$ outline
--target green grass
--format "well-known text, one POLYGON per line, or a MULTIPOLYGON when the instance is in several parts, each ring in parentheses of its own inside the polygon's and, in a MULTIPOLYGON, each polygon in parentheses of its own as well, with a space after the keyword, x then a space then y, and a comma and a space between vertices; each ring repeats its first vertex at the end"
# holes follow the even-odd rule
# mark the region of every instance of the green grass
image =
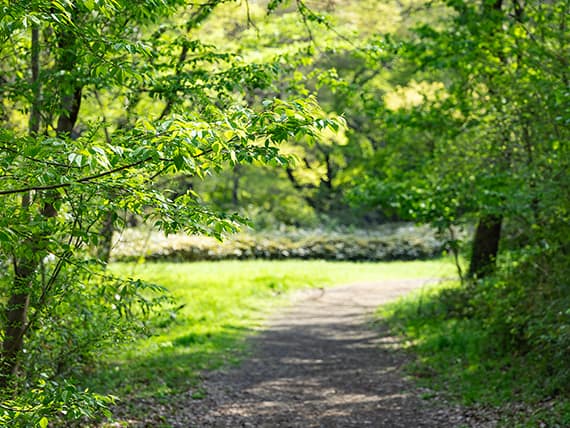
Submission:
POLYGON ((502 418, 500 427, 561 427, 570 426, 570 401, 560 398, 551 401, 543 378, 535 375, 537 371, 533 369, 534 362, 525 354, 505 355, 496 339, 482 320, 457 311, 461 310, 464 293, 457 282, 448 282, 419 290, 379 309, 378 316, 387 320, 391 327, 406 338, 411 349, 417 356, 416 360, 407 367, 409 374, 424 386, 443 391, 449 396, 465 405, 473 405, 501 409, 502 418))
POLYGON ((136 264, 113 264, 111 270, 116 274, 138 278, 165 286, 174 296, 178 305, 183 306, 177 314, 175 320, 155 336, 135 344, 128 349, 109 354, 101 369, 91 376, 89 387, 121 396, 163 396, 197 385, 199 372, 238 362, 246 351, 243 339, 262 323, 264 318, 273 308, 286 302, 283 296, 290 291, 303 288, 363 281, 403 278, 434 278, 454 275, 454 265, 446 260, 435 261, 375 263, 354 263, 311 261, 230 261, 220 262, 136 264))

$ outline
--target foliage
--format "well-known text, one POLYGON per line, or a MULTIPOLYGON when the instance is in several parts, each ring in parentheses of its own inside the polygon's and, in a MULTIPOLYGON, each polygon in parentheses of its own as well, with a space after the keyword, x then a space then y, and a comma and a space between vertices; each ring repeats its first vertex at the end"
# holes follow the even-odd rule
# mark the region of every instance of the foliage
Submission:
POLYGON ((235 211, 248 218, 254 230, 275 230, 282 226, 317 227, 320 222, 317 211, 308 205, 299 193, 286 178, 285 169, 267 167, 257 164, 229 168, 209 177, 198 183, 193 184, 197 191, 202 194, 206 203, 227 211, 235 211))
MULTIPOLYGON (((382 96, 392 85, 386 81, 390 73, 378 67, 391 67, 385 60, 388 56, 379 46, 374 46, 365 39, 376 31, 381 33, 392 32, 403 34, 409 24, 427 17, 417 1, 387 1, 380 4, 376 2, 348 1, 338 2, 333 0, 325 2, 296 2, 302 9, 303 20, 299 20, 291 6, 273 11, 268 19, 262 19, 259 5, 251 4, 250 17, 254 25, 248 26, 236 24, 234 18, 236 11, 232 4, 224 6, 220 20, 205 22, 202 31, 209 41, 223 40, 229 45, 238 45, 243 56, 256 58, 272 56, 276 51, 283 56, 285 64, 280 70, 277 84, 260 91, 267 96, 282 96, 289 93, 302 97, 315 94, 320 104, 326 111, 341 115, 349 122, 349 129, 339 133, 326 133, 318 140, 296 139, 286 144, 284 150, 296 158, 296 162, 288 164, 285 170, 268 172, 258 166, 241 168, 209 177, 202 183, 192 183, 205 191, 207 200, 225 207, 230 207, 252 216, 255 225, 268 228, 282 224, 306 227, 329 223, 365 227, 389 220, 398 221, 398 216, 387 216, 383 209, 351 206, 346 202, 346 193, 365 173, 362 162, 369 154, 369 142, 376 138, 377 130, 382 128, 382 117, 373 111, 382 96), (370 20, 371 14, 380 18, 370 20)), ((434 6, 434 14, 438 14, 440 8, 434 6)))
POLYGON ((152 233, 146 235, 131 230, 121 236, 114 250, 115 260, 182 261, 217 260, 236 259, 240 260, 255 259, 312 259, 346 261, 371 261, 414 260, 440 257, 445 250, 445 241, 428 228, 418 228, 411 225, 386 225, 378 230, 360 230, 336 232, 322 229, 311 230, 267 231, 260 233, 241 233, 233 236, 221 243, 212 239, 202 237, 175 235, 167 237, 152 233))
MULTIPOLYGON (((120 281, 105 273, 114 232, 135 219, 170 234, 184 232, 223 238, 252 215, 256 227, 366 225, 404 219, 430 225, 446 238, 444 243, 431 239, 340 237, 305 236, 301 238, 239 239, 208 249, 216 259, 230 254, 365 259, 430 256, 446 248, 456 252, 462 247, 456 226, 493 223, 495 249, 487 250, 486 261, 501 267, 495 280, 475 281, 458 295, 441 295, 451 299, 455 317, 481 323, 514 352, 530 356, 542 347, 554 362, 541 361, 548 379, 567 380, 563 358, 567 348, 565 280, 569 249, 570 219, 568 48, 568 0, 545 2, 508 0, 356 1, 242 3, 218 0, 196 4, 180 0, 35 0, 0 4, 0 194, 4 208, 0 216, 1 314, 0 384, 7 400, 19 399, 45 374, 50 383, 77 372, 98 357, 104 346, 140 335, 156 322, 147 312, 166 311, 163 300, 149 297, 159 290, 135 281, 120 281)), ((473 254, 481 240, 476 227, 473 254)), ((471 277, 480 277, 483 271, 470 268, 471 277)), ((193 249, 183 257, 198 257, 193 249)))
POLYGON ((567 193, 568 173, 567 129, 560 124, 568 122, 568 96, 564 61, 554 50, 567 51, 568 30, 566 25, 568 2, 564 1, 548 4, 529 2, 523 6, 516 2, 454 2, 445 2, 451 11, 439 25, 422 25, 416 28, 414 37, 371 41, 390 63, 400 67, 401 93, 416 94, 409 102, 393 103, 387 95, 373 104, 369 114, 381 118, 377 146, 366 171, 367 177, 354 191, 354 199, 382 207, 419 222, 428 222, 442 229, 486 216, 503 217, 510 227, 516 227, 525 240, 538 248, 547 240, 549 245, 566 252, 568 215, 567 193), (399 55, 389 55, 387 49, 395 49, 399 55))
POLYGON ((534 426, 543 422, 548 426, 564 426, 568 424, 568 391, 570 367, 565 356, 570 348, 568 341, 570 295, 566 287, 557 285, 569 274, 567 265, 561 263, 560 255, 548 252, 543 254, 529 253, 516 257, 516 267, 505 270, 495 279, 489 279, 469 288, 454 283, 427 290, 388 306, 380 311, 397 331, 406 336, 419 356, 418 360, 409 366, 410 373, 429 385, 442 389, 469 405, 492 405, 503 418, 505 426, 534 426), (514 415, 510 410, 514 403, 519 406, 514 415), (544 258, 550 259, 547 263, 539 259, 544 258), (548 271, 543 270, 543 266, 550 266, 548 271))
MULTIPOLYGON (((400 86, 396 99, 378 90, 379 97, 360 122, 377 124, 370 157, 362 169, 367 177, 353 188, 352 200, 395 212, 401 216, 445 230, 451 225, 496 223, 485 238, 499 244, 486 260, 498 267, 494 277, 486 271, 470 268, 471 277, 457 290, 445 291, 421 299, 418 304, 404 303, 394 317, 417 343, 426 364, 419 374, 431 375, 432 370, 458 388, 465 401, 504 402, 523 398, 537 400, 555 397, 563 404, 568 392, 567 336, 569 295, 566 289, 569 253, 569 127, 570 120, 568 82, 568 1, 542 2, 490 1, 444 1, 448 11, 438 23, 421 24, 404 37, 387 37, 370 41, 394 70, 391 80, 400 86)), ((481 241, 477 226, 471 255, 471 267, 481 241)), ((562 415, 555 423, 568 424, 562 415)))
POLYGON ((109 407, 115 402, 114 396, 103 396, 92 393, 87 390, 80 391, 73 385, 64 380, 62 384, 52 381, 48 381, 40 378, 38 385, 14 399, 5 401, 0 409, 0 425, 18 428, 25 428, 34 427, 45 428, 59 421, 54 415, 58 415, 63 418, 73 420, 84 418, 93 419, 97 415, 102 414, 106 416, 110 415, 109 407))
POLYGON ((141 281, 127 280, 107 276, 103 278, 78 281, 73 285, 77 288, 57 295, 58 303, 47 309, 39 316, 29 335, 22 361, 30 378, 45 377, 51 380, 81 376, 90 371, 97 362, 111 348, 120 348, 152 333, 154 324, 160 320, 159 314, 172 306, 172 300, 163 287, 145 283, 141 281))
MULTIPOLYGON (((2 421, 7 426, 45 426, 44 421, 91 418, 100 413, 105 413, 108 405, 115 401, 112 395, 105 396, 84 390, 72 383, 71 379, 85 376, 110 348, 119 348, 151 333, 156 317, 151 314, 158 309, 166 310, 171 300, 162 287, 137 281, 120 279, 98 273, 87 276, 82 268, 67 266, 61 270, 56 280, 51 281, 54 303, 48 306, 41 305, 41 300, 46 298, 44 294, 34 296, 34 302, 40 308, 30 314, 29 329, 20 362, 26 371, 26 382, 12 382, 9 390, 4 392, 2 421)), ((8 290, 6 283, 13 278, 9 275, 1 279, 4 285, 3 290, 8 290)), ((42 270, 49 271, 51 262, 46 260, 42 270)))
MULTIPOLYGON (((148 293, 158 291, 138 282, 116 280, 104 274, 112 230, 123 227, 128 216, 135 215, 168 234, 183 231, 220 237, 236 229, 241 217, 219 213, 205 206, 192 188, 178 194, 164 185, 176 174, 199 178, 230 165, 253 163, 286 165, 290 157, 280 154, 277 145, 293 138, 318 139, 325 129, 338 130, 343 123, 323 113, 313 97, 256 97, 249 99, 244 95, 269 87, 280 69, 280 59, 256 64, 202 42, 194 32, 220 1, 197 5, 177 0, 146 1, 114 0, 91 1, 41 0, 3 3, 0 7, 0 54, 3 60, 0 70, 0 194, 4 208, 0 220, 0 258, 7 269, 2 283, 0 383, 6 399, 18 399, 21 390, 33 395, 40 390, 26 390, 43 372, 52 381, 97 358, 102 346, 116 343, 139 328, 140 318, 158 306, 148 293)), ((45 405, 31 413, 56 412, 62 417, 61 408, 45 405)), ((89 409, 88 394, 75 394, 89 409)), ((64 416, 74 419, 79 414, 70 411, 64 416)))

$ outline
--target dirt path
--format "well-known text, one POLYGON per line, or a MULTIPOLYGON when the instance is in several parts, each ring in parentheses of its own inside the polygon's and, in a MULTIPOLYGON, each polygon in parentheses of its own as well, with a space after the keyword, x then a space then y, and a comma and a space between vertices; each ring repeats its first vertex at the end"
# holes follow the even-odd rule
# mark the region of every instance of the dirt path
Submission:
POLYGON ((407 357, 398 347, 398 342, 381 327, 371 325, 370 316, 377 306, 424 284, 427 281, 409 280, 345 286, 328 289, 323 294, 318 290, 302 293, 291 307, 271 319, 262 333, 250 339, 253 346, 253 355, 237 368, 211 373, 205 379, 206 398, 194 401, 188 396, 178 398, 185 404, 172 406, 179 409, 165 417, 166 426, 181 427, 257 428, 368 427, 382 427, 399 428, 481 426, 472 424, 459 408, 452 408, 437 400, 421 400, 419 391, 405 380, 401 368, 407 357))

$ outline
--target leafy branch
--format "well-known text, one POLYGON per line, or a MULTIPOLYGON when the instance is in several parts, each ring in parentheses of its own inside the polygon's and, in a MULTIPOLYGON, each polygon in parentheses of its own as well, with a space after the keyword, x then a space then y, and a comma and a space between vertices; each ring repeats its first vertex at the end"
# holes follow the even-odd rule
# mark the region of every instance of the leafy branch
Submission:
POLYGON ((88 176, 78 179, 72 182, 41 186, 33 186, 16 189, 4 190, 0 191, 0 195, 6 195, 24 193, 32 191, 41 191, 52 190, 69 187, 76 183, 85 183, 107 176, 114 174, 118 172, 138 166, 154 159, 150 156, 146 158, 133 163, 129 164, 96 174, 88 176))

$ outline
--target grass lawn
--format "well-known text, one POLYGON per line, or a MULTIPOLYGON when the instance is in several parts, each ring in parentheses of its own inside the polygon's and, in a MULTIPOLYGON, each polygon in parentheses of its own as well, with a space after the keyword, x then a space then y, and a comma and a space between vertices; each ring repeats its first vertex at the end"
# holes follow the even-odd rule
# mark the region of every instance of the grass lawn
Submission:
POLYGON ((113 264, 111 270, 115 274, 137 278, 165 286, 174 296, 178 305, 182 306, 174 321, 150 338, 131 345, 128 349, 118 350, 108 355, 102 368, 87 382, 92 389, 121 396, 164 396, 196 385, 200 370, 212 369, 239 361, 246 352, 243 339, 262 323, 265 316, 278 305, 287 303, 283 297, 287 292, 297 289, 362 281, 377 281, 402 278, 433 278, 455 276, 455 267, 448 259, 429 261, 374 263, 356 263, 313 261, 236 261, 185 263, 113 264))

